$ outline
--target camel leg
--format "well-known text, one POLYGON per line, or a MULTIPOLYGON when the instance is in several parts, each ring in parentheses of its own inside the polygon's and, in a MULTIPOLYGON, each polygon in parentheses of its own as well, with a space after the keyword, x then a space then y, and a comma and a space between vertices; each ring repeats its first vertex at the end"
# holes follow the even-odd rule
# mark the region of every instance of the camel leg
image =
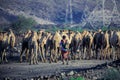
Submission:
POLYGON ((57 59, 58 55, 57 54, 57 50, 55 50, 55 54, 54 52, 55 56, 54 58, 55 62, 59 61, 57 59))
POLYGON ((42 53, 43 61, 46 62, 46 60, 44 50, 42 46, 42 53))
POLYGON ((84 46, 82 49, 82 59, 84 59, 84 46))
POLYGON ((97 60, 98 56, 98 50, 96 48, 95 53, 96 56, 95 57, 97 60))
POLYGON ((1 61, 3 63, 4 56, 4 52, 2 52, 2 56, 1 61))
POLYGON ((26 59, 28 62, 28 56, 29 50, 27 48, 25 55, 26 53, 26 59))
POLYGON ((33 64, 33 59, 34 55, 33 52, 33 48, 30 52, 30 65, 33 64))
POLYGON ((37 50, 35 50, 34 53, 33 60, 33 64, 38 64, 37 54, 37 50))
POLYGON ((8 62, 6 55, 7 56, 6 51, 5 50, 4 52, 5 62, 8 62))
POLYGON ((104 59, 103 54, 103 49, 100 49, 100 59, 103 60, 104 59))
POLYGON ((61 56, 61 51, 59 47, 58 50, 58 60, 61 56))
POLYGON ((110 59, 109 54, 110 56, 110 51, 111 50, 107 49, 106 54, 106 59, 110 60, 108 59, 110 59))
POLYGON ((25 47, 24 50, 23 48, 20 54, 20 62, 24 61, 22 59, 22 57, 23 53, 27 50, 26 49, 25 47))
POLYGON ((117 60, 117 48, 115 48, 115 60, 117 60))
POLYGON ((93 52, 91 48, 90 51, 90 59, 93 59, 93 52))
POLYGON ((99 59, 100 56, 101 58, 100 51, 98 48, 98 47, 95 49, 96 59, 99 59))
POLYGON ((112 47, 112 59, 114 62, 115 58, 115 49, 116 48, 112 47))
POLYGON ((43 47, 40 47, 41 51, 41 55, 40 53, 42 61, 42 62, 46 62, 45 58, 44 51, 43 47))
POLYGON ((35 59, 37 65, 38 63, 38 56, 37 49, 35 53, 35 59))
POLYGON ((47 56, 49 55, 48 48, 46 48, 45 51, 45 56, 47 62, 48 60, 47 56))
POLYGON ((86 48, 86 58, 88 61, 89 57, 89 49, 86 48))
MULTIPOLYGON (((69 60, 72 60, 72 50, 70 48, 69 60)), ((61 61, 62 59, 62 54, 61 56, 61 61)))
POLYGON ((36 54, 36 52, 34 48, 33 51, 33 64, 36 64, 35 58, 36 54))
POLYGON ((91 58, 91 49, 89 47, 88 51, 89 55, 88 57, 90 61, 91 58))
POLYGON ((33 64, 37 64, 35 62, 35 53, 33 53, 33 64))
POLYGON ((107 56, 108 60, 110 60, 111 50, 109 47, 107 51, 107 56))
POLYGON ((89 47, 88 52, 88 60, 90 60, 91 55, 90 51, 91 52, 89 47))
POLYGON ((86 48, 84 48, 83 51, 83 59, 86 59, 86 48))
POLYGON ((120 48, 118 48, 118 59, 120 59, 120 48))
POLYGON ((79 51, 78 55, 79 53, 79 60, 81 60, 81 51, 79 51))
POLYGON ((117 55, 116 53, 117 57, 117 61, 119 58, 119 48, 117 48, 117 55))
POLYGON ((103 52, 104 61, 106 58, 106 53, 107 55, 106 50, 106 48, 103 52))
POLYGON ((2 52, 0 52, 0 64, 2 61, 2 52))
POLYGON ((53 48, 50 52, 50 63, 54 61, 53 56, 53 51, 54 53, 53 48))
POLYGON ((44 62, 42 54, 42 48, 40 46, 40 51, 41 61, 44 62))
POLYGON ((4 48, 4 52, 3 50, 2 54, 1 63, 2 61, 3 63, 5 58, 5 62, 9 62, 8 61, 6 57, 6 53, 4 48))
POLYGON ((2 52, 2 56, 1 60, 2 64, 4 60, 4 52, 2 52))

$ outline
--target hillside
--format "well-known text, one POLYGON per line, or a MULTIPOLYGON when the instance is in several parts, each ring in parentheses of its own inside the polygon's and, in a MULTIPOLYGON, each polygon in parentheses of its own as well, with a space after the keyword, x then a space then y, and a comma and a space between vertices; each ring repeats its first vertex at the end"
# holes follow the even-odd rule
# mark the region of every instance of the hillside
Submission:
MULTIPOLYGON (((0 17, 2 22, 0 24, 5 23, 9 23, 11 22, 10 18, 11 19, 15 20, 13 16, 21 15, 21 14, 27 17, 31 17, 36 20, 39 24, 61 24, 65 23, 66 15, 67 6, 69 2, 69 0, 0 0, 0 17), (5 17, 9 15, 10 17, 5 17)), ((97 26, 101 26, 100 23, 101 25, 102 18, 98 17, 101 15, 102 11, 102 9, 100 9, 100 6, 102 6, 102 4, 101 0, 72 0, 72 14, 73 18, 72 20, 74 24, 81 24, 78 26, 82 26, 83 28, 83 24, 85 27, 87 21, 82 18, 84 18, 88 20, 94 20, 89 24, 96 25, 96 22, 93 21, 100 21, 99 23, 99 25, 97 22, 97 26), (89 12, 89 14, 87 14, 85 13, 86 7, 87 5, 87 12, 89 12), (94 15, 89 15, 92 14, 94 15), (96 13, 93 13, 94 12, 96 13), (88 17, 85 17, 86 16, 88 17)), ((106 10, 105 15, 106 17, 107 12, 111 12, 109 13, 110 15, 113 11, 115 5, 113 1, 115 1, 113 0, 105 0, 104 9, 106 10)), ((120 4, 119 6, 120 0, 115 0, 116 1, 116 6, 119 13, 120 13, 120 4)), ((114 22, 120 23, 120 15, 116 15, 119 16, 117 21, 114 22)), ((106 22, 110 21, 110 18, 111 20, 113 16, 109 18, 106 18, 106 22)), ((70 13, 68 8, 68 11, 67 16, 70 16, 70 13)), ((118 24, 117 24, 118 26, 120 25, 118 24)))

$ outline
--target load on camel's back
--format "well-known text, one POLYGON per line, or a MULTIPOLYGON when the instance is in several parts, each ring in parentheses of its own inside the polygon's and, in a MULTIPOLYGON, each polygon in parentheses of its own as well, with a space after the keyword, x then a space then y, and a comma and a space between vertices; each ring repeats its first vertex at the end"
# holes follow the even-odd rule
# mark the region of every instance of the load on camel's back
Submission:
POLYGON ((15 44, 15 36, 12 30, 10 28, 9 32, 0 32, 0 52, 1 62, 4 62, 4 59, 6 63, 7 61, 6 55, 8 55, 6 53, 7 49, 11 49, 14 48, 15 44))

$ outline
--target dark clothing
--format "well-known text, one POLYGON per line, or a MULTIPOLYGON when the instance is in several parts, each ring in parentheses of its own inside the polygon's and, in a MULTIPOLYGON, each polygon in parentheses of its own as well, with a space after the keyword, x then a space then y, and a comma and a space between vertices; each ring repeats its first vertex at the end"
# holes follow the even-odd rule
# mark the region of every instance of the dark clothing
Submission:
POLYGON ((68 49, 66 48, 67 42, 66 40, 61 40, 60 45, 61 47, 61 51, 63 59, 67 59, 68 57, 68 49))

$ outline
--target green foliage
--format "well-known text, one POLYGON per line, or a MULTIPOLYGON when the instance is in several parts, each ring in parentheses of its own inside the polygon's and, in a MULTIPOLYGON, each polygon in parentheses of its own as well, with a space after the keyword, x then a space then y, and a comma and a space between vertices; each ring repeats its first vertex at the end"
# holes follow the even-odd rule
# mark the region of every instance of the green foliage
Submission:
POLYGON ((102 31, 106 31, 107 29, 107 27, 102 27, 102 31))
POLYGON ((27 18, 22 15, 21 14, 18 18, 18 20, 16 22, 12 23, 11 28, 16 31, 20 33, 20 32, 24 32, 28 30, 29 29, 30 29, 35 25, 37 24, 36 21, 31 18, 27 18))
POLYGON ((118 69, 113 68, 109 68, 106 73, 105 73, 103 78, 105 79, 103 80, 120 80, 120 71, 116 70, 118 69))
POLYGON ((107 31, 108 29, 108 28, 104 26, 103 28, 102 26, 102 31, 107 31))
POLYGON ((68 30, 70 30, 75 31, 76 33, 76 31, 83 32, 83 29, 80 27, 73 27, 68 30))
POLYGON ((79 77, 75 78, 71 77, 70 80, 85 80, 84 77, 79 77))
POLYGON ((55 32, 59 30, 60 30, 60 28, 56 26, 51 27, 53 28, 47 29, 45 30, 48 32, 55 32))

